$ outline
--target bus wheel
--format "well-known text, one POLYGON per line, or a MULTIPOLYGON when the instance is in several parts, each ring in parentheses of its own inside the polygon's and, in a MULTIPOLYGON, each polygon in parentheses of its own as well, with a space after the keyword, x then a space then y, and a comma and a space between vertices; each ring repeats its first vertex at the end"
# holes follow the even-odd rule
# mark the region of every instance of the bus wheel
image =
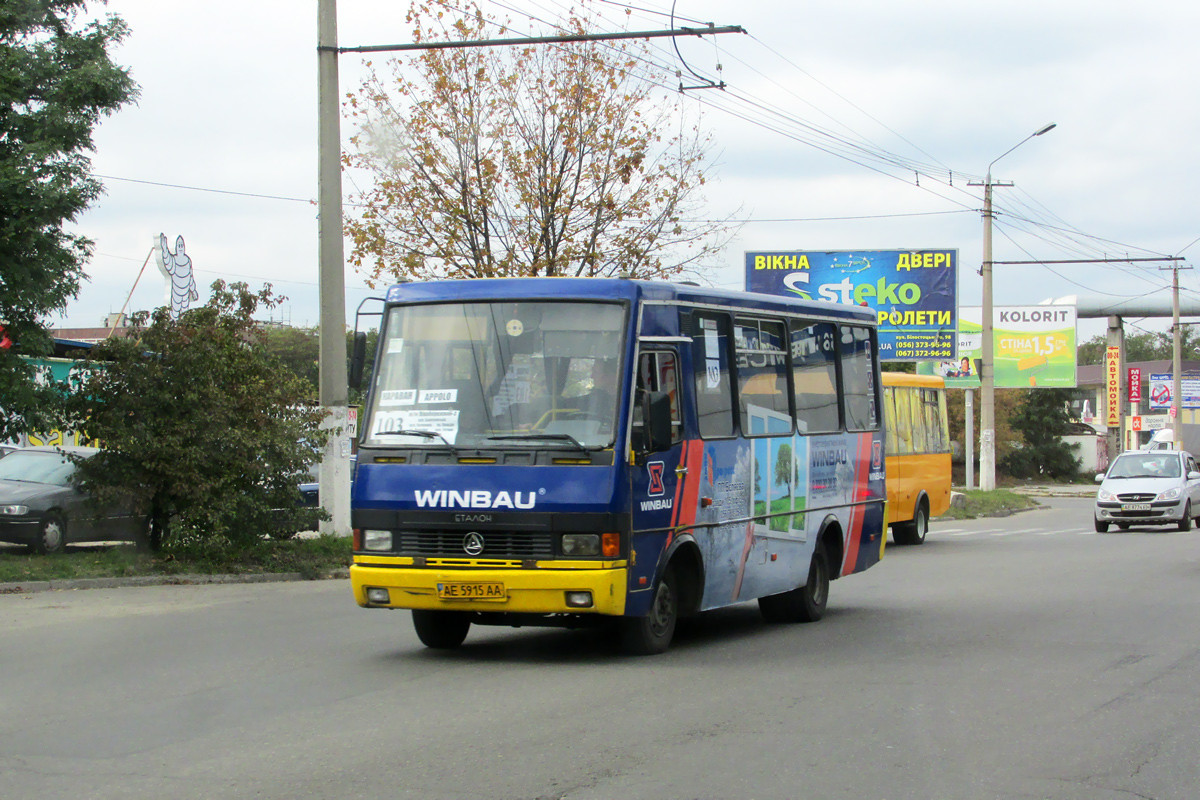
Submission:
POLYGON ((675 586, 674 569, 669 565, 657 585, 649 613, 642 617, 630 617, 622 620, 622 643, 625 650, 633 655, 650 655, 659 654, 666 651, 670 644, 678 621, 678 597, 675 586))
POLYGON ((466 614, 461 612, 422 610, 414 609, 412 613, 414 626, 419 639, 427 647, 435 649, 455 649, 465 640, 470 626, 470 621, 466 614))
POLYGON ((924 542, 928 526, 928 510, 923 500, 917 507, 912 521, 893 525, 893 537, 896 545, 918 545, 924 542))
POLYGON ((827 603, 830 579, 828 561, 823 542, 819 541, 813 555, 808 579, 806 584, 793 590, 759 599, 760 612, 766 621, 774 623, 791 622, 814 622, 821 619, 827 603))

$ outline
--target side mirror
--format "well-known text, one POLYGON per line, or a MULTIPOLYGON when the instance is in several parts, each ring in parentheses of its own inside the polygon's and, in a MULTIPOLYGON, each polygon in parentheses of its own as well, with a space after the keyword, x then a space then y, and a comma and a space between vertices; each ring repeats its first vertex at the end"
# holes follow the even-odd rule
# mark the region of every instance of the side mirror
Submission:
POLYGON ((1200 480, 1200 472, 1194 471, 1190 471, 1187 476, 1188 480, 1200 480))
POLYGON ((1095 475, 1095 482, 1100 483, 1102 483, 1105 477, 1104 473, 1100 473, 1095 475))
POLYGON ((354 339, 348 378, 349 387, 357 390, 361 389, 366 353, 367 334, 363 332, 356 332, 354 339))
POLYGON ((644 421, 642 449, 649 454, 670 449, 672 443, 671 418, 671 403, 669 394, 665 392, 645 392, 642 396, 642 416, 644 421))

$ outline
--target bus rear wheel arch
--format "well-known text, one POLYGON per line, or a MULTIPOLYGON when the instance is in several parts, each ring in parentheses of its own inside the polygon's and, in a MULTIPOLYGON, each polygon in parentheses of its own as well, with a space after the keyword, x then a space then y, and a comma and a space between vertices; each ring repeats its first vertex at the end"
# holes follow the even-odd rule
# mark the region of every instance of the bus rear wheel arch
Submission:
POLYGON ((815 622, 821 619, 828 601, 831 576, 830 561, 826 552, 825 537, 817 541, 810 564, 809 574, 805 584, 790 591, 758 599, 760 611, 765 621, 773 623, 800 623, 815 622))

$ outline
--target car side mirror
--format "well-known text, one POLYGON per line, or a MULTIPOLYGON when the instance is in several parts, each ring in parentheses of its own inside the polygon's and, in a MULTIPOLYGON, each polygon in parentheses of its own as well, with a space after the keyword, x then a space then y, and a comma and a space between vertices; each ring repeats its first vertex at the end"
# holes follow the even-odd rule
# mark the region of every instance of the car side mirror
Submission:
POLYGON ((1188 480, 1200 480, 1200 472, 1194 471, 1190 471, 1187 476, 1188 480))
POLYGON ((1095 482, 1100 483, 1102 483, 1105 477, 1104 473, 1099 473, 1095 475, 1095 482))
POLYGON ((670 395, 665 392, 643 392, 641 399, 642 403, 643 433, 642 450, 647 453, 661 452, 670 449, 672 442, 671 424, 672 420, 670 395))
POLYGON ((363 332, 356 332, 354 339, 348 378, 348 386, 356 390, 361 389, 366 353, 367 334, 363 332))

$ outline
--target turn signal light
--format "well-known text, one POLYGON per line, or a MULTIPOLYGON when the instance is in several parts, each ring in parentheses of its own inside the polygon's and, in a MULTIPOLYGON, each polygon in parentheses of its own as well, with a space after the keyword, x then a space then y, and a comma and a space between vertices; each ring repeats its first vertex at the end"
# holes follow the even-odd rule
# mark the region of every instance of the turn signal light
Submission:
POLYGON ((617 533, 603 533, 602 538, 601 551, 604 558, 615 558, 619 557, 620 549, 620 535, 617 533))
POLYGON ((352 546, 354 551, 362 550, 362 529, 352 529, 352 546))

